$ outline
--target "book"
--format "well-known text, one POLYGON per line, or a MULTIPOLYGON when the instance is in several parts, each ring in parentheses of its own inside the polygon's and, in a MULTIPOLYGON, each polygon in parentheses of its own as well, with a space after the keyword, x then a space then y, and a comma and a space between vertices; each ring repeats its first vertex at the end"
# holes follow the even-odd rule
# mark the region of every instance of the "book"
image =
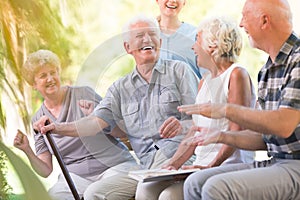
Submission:
POLYGON ((168 180, 173 180, 171 179, 178 180, 183 180, 190 174, 200 170, 201 169, 189 169, 185 170, 181 169, 177 170, 159 169, 151 169, 147 170, 143 170, 129 171, 128 175, 132 178, 141 182, 161 181, 168 180))

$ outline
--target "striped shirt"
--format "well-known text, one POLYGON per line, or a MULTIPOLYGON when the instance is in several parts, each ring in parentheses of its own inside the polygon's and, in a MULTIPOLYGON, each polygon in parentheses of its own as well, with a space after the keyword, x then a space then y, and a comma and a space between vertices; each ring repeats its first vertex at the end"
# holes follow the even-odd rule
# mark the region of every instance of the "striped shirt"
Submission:
MULTIPOLYGON (((269 57, 269 59, 259 73, 258 78, 258 100, 263 110, 276 110, 280 108, 288 108, 300 110, 300 40, 293 32, 282 46, 279 53, 276 58, 274 64, 269 57)), ((267 145, 269 155, 280 158, 293 159, 300 159, 300 123, 289 138, 284 138, 273 135, 264 135, 263 138, 267 145)))

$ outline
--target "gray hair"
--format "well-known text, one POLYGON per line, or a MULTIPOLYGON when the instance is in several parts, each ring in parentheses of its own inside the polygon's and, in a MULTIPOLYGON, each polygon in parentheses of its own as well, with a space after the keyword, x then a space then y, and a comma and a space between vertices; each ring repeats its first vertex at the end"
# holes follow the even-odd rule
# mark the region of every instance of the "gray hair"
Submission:
POLYGON ((160 30, 158 22, 155 18, 151 18, 141 14, 130 19, 123 27, 122 31, 123 41, 125 42, 129 42, 130 38, 130 33, 132 30, 132 25, 133 25, 139 22, 145 22, 149 24, 150 26, 156 30, 157 30, 158 35, 160 35, 160 30))
POLYGON ((215 47, 215 51, 212 55, 215 61, 219 61, 223 60, 232 62, 236 62, 241 52, 242 46, 242 36, 236 23, 232 20, 224 16, 217 16, 213 17, 210 17, 203 20, 200 24, 197 31, 202 33, 202 41, 203 49, 208 50, 209 47, 215 47))
POLYGON ((43 67, 44 67, 47 65, 49 65, 55 67, 58 72, 60 72, 60 61, 57 55, 51 51, 42 49, 28 55, 27 59, 22 68, 22 72, 24 77, 28 84, 32 86, 34 83, 34 77, 36 72, 43 67))

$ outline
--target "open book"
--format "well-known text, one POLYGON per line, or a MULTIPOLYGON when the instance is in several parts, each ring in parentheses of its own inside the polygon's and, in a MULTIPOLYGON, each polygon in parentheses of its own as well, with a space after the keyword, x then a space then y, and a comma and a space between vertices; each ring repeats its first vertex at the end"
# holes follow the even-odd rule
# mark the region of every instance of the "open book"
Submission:
POLYGON ((131 171, 127 174, 132 178, 142 182, 159 181, 175 179, 178 180, 184 179, 189 175, 194 172, 201 170, 199 169, 193 169, 183 170, 181 169, 177 170, 157 169, 152 169, 148 170, 143 170, 131 171))

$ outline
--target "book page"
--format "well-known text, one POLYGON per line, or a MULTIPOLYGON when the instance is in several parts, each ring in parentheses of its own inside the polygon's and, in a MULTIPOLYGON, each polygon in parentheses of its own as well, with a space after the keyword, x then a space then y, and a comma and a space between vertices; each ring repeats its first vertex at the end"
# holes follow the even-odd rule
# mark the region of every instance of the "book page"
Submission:
POLYGON ((183 179, 187 177, 190 174, 196 171, 198 171, 201 169, 195 169, 183 170, 181 169, 177 170, 157 169, 152 169, 148 170, 144 170, 130 171, 128 175, 132 178, 133 178, 139 181, 145 182, 154 181, 158 181, 176 179, 183 179))

